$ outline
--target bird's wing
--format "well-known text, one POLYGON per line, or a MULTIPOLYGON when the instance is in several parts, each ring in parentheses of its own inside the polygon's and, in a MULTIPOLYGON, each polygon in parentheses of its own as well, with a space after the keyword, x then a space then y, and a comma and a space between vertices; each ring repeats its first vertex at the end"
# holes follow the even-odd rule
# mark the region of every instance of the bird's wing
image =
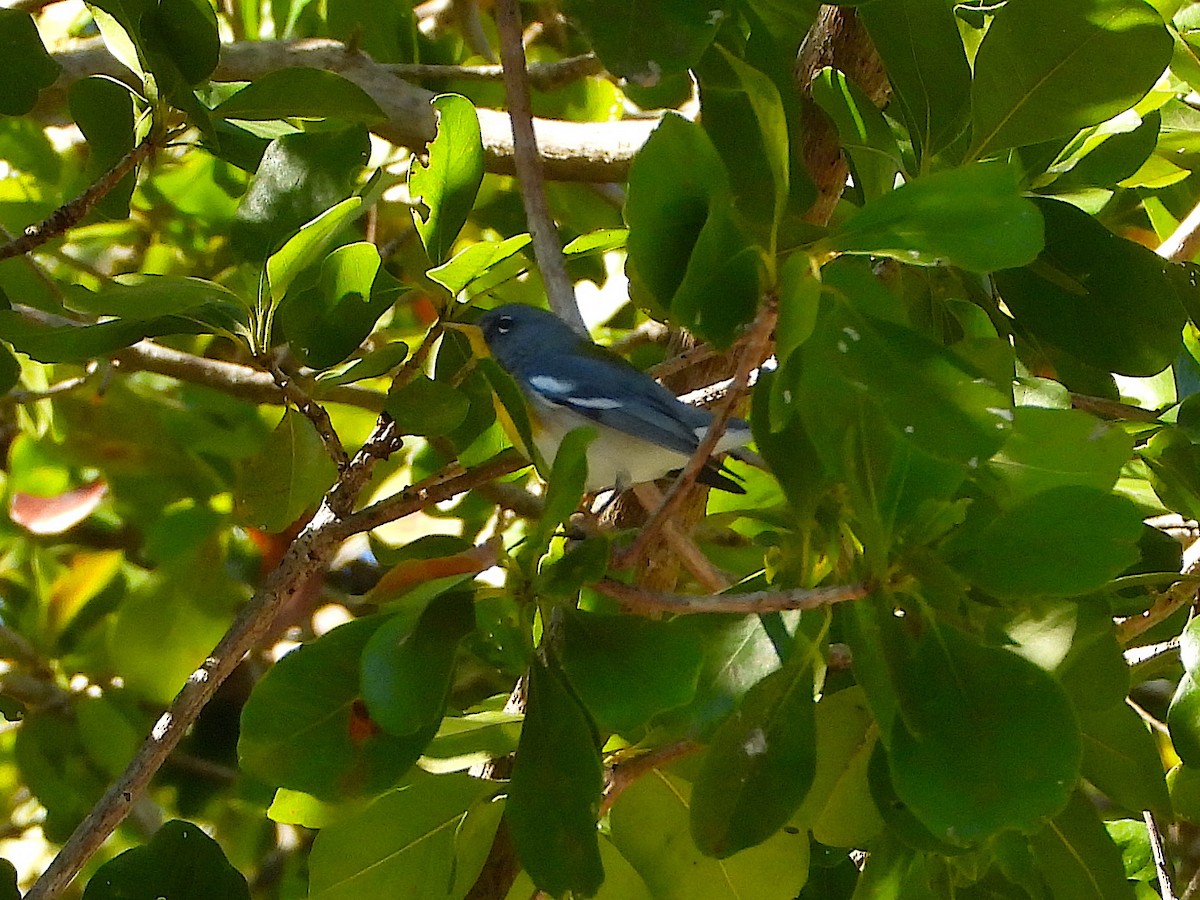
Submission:
POLYGON ((548 401, 564 406, 600 424, 688 455, 695 451, 705 428, 711 421, 710 414, 682 403, 668 390, 643 373, 621 360, 600 356, 563 356, 551 355, 539 359, 526 367, 525 376, 531 388, 548 401))

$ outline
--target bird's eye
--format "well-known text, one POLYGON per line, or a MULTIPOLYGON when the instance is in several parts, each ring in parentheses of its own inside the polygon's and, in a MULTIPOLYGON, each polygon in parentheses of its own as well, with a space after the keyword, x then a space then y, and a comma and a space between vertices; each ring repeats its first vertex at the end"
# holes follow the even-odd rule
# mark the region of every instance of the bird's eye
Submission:
POLYGON ((505 315, 500 317, 497 321, 496 329, 501 334, 507 334, 511 329, 513 325, 513 317, 505 315))

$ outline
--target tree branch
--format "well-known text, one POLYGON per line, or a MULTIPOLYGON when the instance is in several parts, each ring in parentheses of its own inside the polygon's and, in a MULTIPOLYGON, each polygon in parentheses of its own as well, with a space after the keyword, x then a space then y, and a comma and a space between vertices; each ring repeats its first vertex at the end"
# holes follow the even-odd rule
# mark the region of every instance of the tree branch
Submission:
POLYGON ((608 773, 599 811, 600 819, 606 815, 622 792, 643 776, 702 749, 704 745, 694 740, 685 740, 659 747, 612 766, 608 773))
POLYGON ((870 594, 871 588, 865 584, 859 584, 777 592, 763 591, 739 594, 693 595, 653 591, 609 579, 604 579, 592 585, 595 590, 618 601, 625 610, 639 615, 721 613, 759 614, 789 610, 805 610, 861 598, 870 594))
MULTIPOLYGON (((148 371, 211 388, 253 403, 283 405, 285 398, 270 374, 247 365, 197 356, 163 346, 147 339, 113 354, 113 358, 124 369, 130 371, 148 371)), ((386 398, 382 393, 351 385, 342 385, 318 391, 323 401, 358 407, 376 412, 382 410, 386 398)))
POLYGON ((453 463, 438 474, 348 516, 339 524, 339 533, 343 538, 370 530, 451 498, 527 466, 531 463, 512 448, 473 468, 464 470, 453 463))
POLYGON ((303 415, 312 423, 326 451, 337 467, 339 473, 345 470, 349 463, 349 458, 334 428, 326 410, 303 390, 292 377, 285 373, 276 360, 267 357, 264 362, 281 393, 303 415))
POLYGON ((514 149, 515 165, 538 266, 546 289, 550 308, 564 321, 583 336, 588 334, 576 301, 573 285, 566 271, 561 242, 547 203, 541 159, 538 154, 538 142, 534 131, 528 80, 521 31, 519 0, 497 0, 495 10, 514 149))
MULTIPOLYGON (((150 782, 219 687, 253 648, 269 635, 278 611, 303 592, 311 579, 324 570, 340 543, 357 529, 348 526, 348 512, 369 481, 376 464, 399 446, 392 417, 382 412, 371 435, 323 498, 317 511, 199 669, 195 671, 147 737, 123 773, 93 807, 27 895, 25 900, 50 900, 59 896, 122 820, 131 813, 150 782)), ((481 476, 475 469, 444 479, 434 486, 412 488, 401 493, 403 500, 386 507, 393 518, 418 511, 469 489, 481 476)), ((423 358, 435 332, 433 328, 415 357, 423 358)))
POLYGON ((160 135, 152 130, 143 140, 120 160, 115 166, 87 188, 82 194, 57 209, 46 219, 39 224, 28 227, 23 234, 0 247, 0 261, 27 254, 49 241, 64 234, 68 230, 76 225, 127 175, 158 148, 160 135))
MULTIPOLYGON (((332 40, 316 39, 293 42, 269 41, 246 41, 222 45, 221 60, 211 79, 218 82, 251 81, 278 70, 296 66, 322 69, 342 75, 364 89, 379 105, 387 118, 372 130, 394 144, 420 152, 435 135, 436 117, 430 102, 435 93, 405 81, 364 54, 350 51, 344 44, 332 40)), ((657 119, 601 122, 573 122, 535 118, 534 127, 546 176, 556 180, 608 182, 624 181, 632 159, 657 124, 657 119)), ((52 54, 63 70, 55 84, 41 93, 34 115, 44 121, 65 121, 66 89, 76 81, 93 74, 105 74, 133 85, 135 79, 98 40, 82 43, 78 48, 52 54)), ((488 171, 513 175, 513 141, 508 113, 485 108, 478 110, 488 171)))
POLYGON ((1197 204, 1175 230, 1155 251, 1159 256, 1169 261, 1178 263, 1192 260, 1200 248, 1200 203, 1197 204))
MULTIPOLYGON (((542 91, 551 91, 592 75, 598 75, 604 71, 603 65, 592 52, 548 63, 532 64, 526 69, 530 86, 542 91)), ((503 67, 499 65, 450 65, 407 63, 392 63, 385 66, 390 72, 403 79, 431 79, 440 78, 479 81, 498 81, 503 79, 503 67)))

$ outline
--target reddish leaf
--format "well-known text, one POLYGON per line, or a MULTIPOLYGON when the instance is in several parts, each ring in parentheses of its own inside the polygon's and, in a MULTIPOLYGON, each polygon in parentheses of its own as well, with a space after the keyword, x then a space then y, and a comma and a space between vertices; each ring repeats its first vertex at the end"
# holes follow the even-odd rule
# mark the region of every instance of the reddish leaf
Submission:
POLYGON ((15 491, 10 500, 10 517, 12 521, 34 534, 43 535, 61 534, 83 521, 96 509, 107 493, 107 484, 100 479, 87 485, 53 497, 42 497, 15 491))

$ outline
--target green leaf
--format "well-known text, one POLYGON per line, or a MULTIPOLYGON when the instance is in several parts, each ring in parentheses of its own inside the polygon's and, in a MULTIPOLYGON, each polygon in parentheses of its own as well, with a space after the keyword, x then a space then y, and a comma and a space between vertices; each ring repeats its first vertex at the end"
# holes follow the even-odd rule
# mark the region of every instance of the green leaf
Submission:
POLYGON ((413 9, 406 4, 379 4, 369 0, 326 0, 325 15, 329 36, 348 44, 355 40, 361 41, 361 47, 371 59, 378 63, 399 63, 410 62, 418 58, 417 44, 419 33, 413 9))
POLYGON ((170 334, 203 333, 212 329, 193 320, 175 316, 167 316, 144 320, 116 320, 87 326, 67 325, 47 325, 28 318, 13 310, 0 309, 0 337, 12 344, 14 348, 41 362, 81 362, 108 355, 114 351, 131 345, 145 338, 170 334))
POLYGON ((873 799, 867 777, 868 767, 877 743, 878 728, 873 720, 861 687, 852 686, 822 698, 816 706, 816 767, 814 781, 793 821, 810 826, 814 839, 830 847, 856 847, 865 845, 878 835, 883 824, 873 799))
POLYGON ((163 825, 145 846, 127 850, 101 866, 89 881, 83 894, 84 900, 138 900, 168 896, 173 900, 210 900, 215 897, 250 900, 250 892, 245 878, 229 862, 220 846, 193 823, 173 819, 163 825))
POLYGON ((1012 0, 997 12, 976 54, 972 92, 973 156, 993 155, 1007 148, 1039 143, 1109 119, 1134 105, 1151 88, 1171 60, 1173 41, 1160 17, 1149 4, 1122 0, 1061 0, 1052 4, 1031 0, 1012 0))
POLYGON ((19 383, 21 374, 21 364, 5 344, 0 344, 0 394, 7 393, 19 383))
POLYGON ((1113 841, 1121 852, 1123 867, 1127 879, 1147 883, 1156 881, 1157 877, 1149 835, 1144 821, 1129 819, 1105 820, 1104 825, 1113 841))
MULTIPOLYGON (((582 587, 600 580, 606 574, 609 561, 611 544, 607 537, 601 534, 578 541, 573 541, 560 558, 548 564, 542 563, 535 584, 536 595, 559 599, 576 599, 582 587)), ((599 721, 600 715, 596 710, 588 708, 599 721)), ((568 664, 564 658, 564 667, 568 664)))
POLYGON ((884 64, 899 108, 918 157, 923 160, 946 149, 966 130, 971 108, 971 73, 951 4, 922 0, 880 0, 866 5, 858 12, 884 64))
POLYGON ((720 346, 726 346, 739 326, 753 318, 758 299, 758 250, 748 243, 734 219, 730 199, 729 178, 717 150, 701 128, 677 115, 668 114, 648 139, 631 167, 625 215, 630 230, 627 245, 627 271, 635 301, 671 310, 672 317, 720 346), (687 166, 679 166, 680 158, 690 160, 687 166))
POLYGON ((1150 481, 1155 493, 1169 509, 1188 516, 1200 515, 1200 449, 1179 428, 1165 427, 1159 431, 1140 449, 1139 454, 1149 469, 1150 481))
POLYGON ((683 278, 671 302, 671 318, 721 349, 729 348, 743 327, 754 319, 759 297, 760 249, 749 243, 735 220, 732 209, 722 204, 712 207, 696 241, 683 278))
POLYGON ((597 814, 603 780, 601 762, 590 722, 553 669, 539 663, 530 667, 526 715, 511 779, 505 815, 516 854, 539 888, 555 896, 571 891, 587 897, 596 892, 604 878, 597 837, 597 814))
MULTIPOLYGON (((217 67, 220 55, 220 40, 215 12, 207 0, 158 0, 148 4, 146 14, 142 17, 140 29, 148 50, 165 55, 187 84, 195 86, 205 81, 217 67)), ((154 59, 154 69, 161 75, 164 64, 154 59)))
POLYGON ((1172 807, 1178 817, 1184 821, 1194 824, 1200 821, 1200 772, 1195 767, 1182 763, 1173 767, 1167 774, 1167 783, 1172 807))
POLYGON ((597 435, 597 429, 589 425, 573 429, 564 436, 558 447, 551 467, 542 515, 538 522, 534 545, 540 553, 549 542, 555 530, 578 509, 585 489, 588 475, 588 448, 597 435))
POLYGON ((886 752, 879 740, 869 744, 870 756, 867 767, 867 773, 870 795, 880 826, 886 824, 888 833, 910 848, 921 851, 928 851, 946 855, 956 855, 962 852, 961 848, 935 837, 896 794, 889 771, 886 752))
POLYGON ((46 811, 42 827, 49 840, 65 841, 104 792, 104 784, 110 780, 106 773, 91 763, 75 722, 63 715, 32 709, 17 729, 13 754, 21 780, 46 811))
POLYGON ((447 716, 442 719, 437 735, 424 750, 421 765, 422 769, 436 774, 466 770, 476 765, 509 755, 517 749, 523 714, 496 710, 486 710, 459 717, 447 716))
POLYGON ((1174 266, 1138 244, 1119 238, 1090 216, 1067 203, 1041 198, 1035 200, 1046 224, 1046 247, 1033 265, 999 272, 994 276, 997 287, 1020 327, 1092 366, 1124 375, 1143 376, 1155 375, 1176 358, 1185 314, 1172 272, 1174 266))
POLYGON ((40 90, 50 86, 58 77, 61 67, 49 54, 43 44, 32 16, 27 12, 6 8, 0 10, 0 115, 22 116, 30 112, 36 104, 40 90))
POLYGON ((1069 485, 1080 485, 1108 491, 1115 483, 1121 468, 1129 460, 1133 447, 1133 437, 1121 428, 1101 421, 1079 410, 1017 406, 1012 431, 1002 449, 987 463, 987 468, 998 476, 1000 482, 995 492, 1003 506, 1018 503, 1044 490, 1069 485))
POLYGON ((496 790, 496 784, 460 774, 433 776, 419 774, 400 787, 382 795, 359 813, 322 828, 314 841, 309 861, 309 896, 315 900, 359 900, 376 897, 463 897, 466 892, 451 892, 452 885, 465 883, 469 889, 486 859, 503 805, 488 799, 496 790))
POLYGON ((76 290, 69 293, 65 300, 65 306, 79 312, 100 316, 113 316, 128 320, 151 321, 164 316, 186 315, 190 313, 203 312, 205 307, 217 307, 231 316, 243 313, 244 306, 235 293, 214 282, 199 278, 178 276, 130 274, 118 276, 95 291, 76 290))
POLYGON ((441 265, 432 268, 426 273, 429 278, 447 289, 455 297, 474 281, 481 279, 492 269, 511 259, 530 243, 531 237, 527 234, 520 234, 498 242, 481 242, 472 244, 441 265))
POLYGON ((736 711, 716 730, 691 796, 691 831, 698 848, 708 856, 724 858, 766 840, 792 817, 812 785, 817 765, 812 669, 807 658, 774 672, 747 692, 736 711))
POLYGON ((1131 884, 1126 879, 1120 852, 1105 829, 1092 803, 1082 791, 1076 791, 1066 808, 1029 840, 1040 872, 1056 900, 1133 900, 1134 894, 1131 884))
POLYGON ((437 135, 428 148, 428 164, 414 157, 409 173, 409 193, 415 205, 412 211, 415 226, 430 259, 436 264, 446 262, 455 239, 470 214, 483 177, 483 154, 478 117, 470 101, 456 94, 444 94, 432 99, 438 118, 437 135))
POLYGON ((584 0, 565 0, 563 11, 578 23, 609 72, 639 84, 653 86, 663 77, 683 71, 694 66, 726 17, 725 3, 698 4, 687 0, 625 0, 617 7, 609 7, 584 0))
POLYGON ((402 737, 437 726, 444 713, 452 681, 457 648, 460 641, 475 628, 474 597, 470 592, 454 591, 433 599, 415 621, 411 615, 398 614, 377 630, 364 648, 361 661, 361 679, 362 697, 373 721, 390 734, 402 737))
POLYGON ((421 374, 396 391, 389 394, 384 408, 395 420, 399 434, 416 434, 433 437, 449 434, 463 422, 470 408, 470 401, 461 391, 441 381, 432 380, 421 374))
MULTIPOLYGON (((366 128, 357 126, 342 131, 289 134, 275 139, 266 149, 257 170, 238 207, 230 238, 230 245, 240 259, 261 263, 302 226, 345 201, 354 189, 358 175, 369 156, 370 142, 366 128)), ((276 297, 274 285, 271 296, 276 297)))
MULTIPOLYGON (((291 284, 302 271, 319 259, 342 227, 359 213, 362 203, 361 197, 348 198, 336 204, 302 226, 297 233, 286 241, 281 248, 267 259, 266 271, 272 299, 277 304, 281 302, 291 284)), ((357 275, 356 261, 361 257, 361 253, 347 259, 347 266, 332 265, 328 277, 335 283, 346 280, 346 268, 350 267, 351 274, 357 275)), ((359 282, 362 278, 350 278, 351 282, 359 282)))
POLYGON ((328 456, 312 422, 300 413, 289 408, 261 452, 239 466, 233 513, 238 521, 271 533, 281 532, 318 503, 322 495, 333 483, 337 475, 336 467, 328 456))
POLYGON ((721 860, 702 855, 690 837, 690 784, 668 771, 655 770, 636 780, 620 795, 610 814, 612 842, 643 878, 653 897, 659 900, 746 900, 793 900, 809 876, 809 837, 797 829, 780 830, 761 844, 721 860))
POLYGON ((798 614, 788 613, 766 621, 759 616, 695 616, 684 619, 678 627, 695 635, 700 644, 703 660, 695 694, 687 705, 660 713, 655 724, 670 731, 674 729, 703 737, 711 732, 734 711, 741 697, 755 684, 781 667, 780 641, 790 641, 799 620, 798 614))
POLYGON ((778 282, 778 319, 775 330, 776 354, 780 362, 785 362, 793 351, 812 336, 818 319, 822 286, 820 270, 806 253, 796 253, 789 257, 780 269, 778 282))
POLYGON ((1200 644, 1200 620, 1194 619, 1189 622, 1181 635, 1181 658, 1185 671, 1177 686, 1168 711, 1167 722, 1175 752, 1184 764, 1195 767, 1200 765, 1200 690, 1195 679, 1200 672, 1200 653, 1196 652, 1200 644))
POLYGON ((1122 702, 1106 710, 1080 712, 1080 722, 1083 739, 1082 775, 1116 804, 1135 814, 1147 809, 1169 819, 1171 807, 1158 748, 1154 739, 1139 715, 1127 703, 1122 702))
MULTIPOLYGON (((89 156, 84 176, 94 184, 135 147, 133 97, 127 85, 105 76, 91 76, 72 83, 68 91, 68 102, 71 114, 87 142, 89 156)), ((136 183, 136 172, 130 172, 110 191, 98 201, 96 207, 102 216, 114 219, 123 219, 129 216, 129 201, 136 183)))
POLYGON ((339 247, 325 257, 315 287, 288 293, 278 311, 276 321, 294 349, 301 354, 306 364, 314 368, 324 369, 342 362, 356 350, 371 332, 380 316, 395 302, 397 291, 396 283, 386 271, 381 270, 379 252, 373 243, 356 242, 339 247))
POLYGON ((1024 265, 1034 260, 1043 247, 1043 225, 1037 208, 1020 194, 1018 172, 1010 166, 992 163, 970 165, 921 177, 865 205, 820 245, 833 252, 888 256, 910 264, 929 265, 949 263, 971 271, 988 272, 1024 265))
POLYGON ((568 257, 581 257, 587 255, 601 254, 611 250, 624 249, 628 235, 628 230, 624 228, 605 228, 580 235, 567 243, 562 252, 568 257))
POLYGON ((928 855, 914 851, 893 839, 882 841, 874 847, 857 883, 852 900, 937 900, 941 895, 930 888, 935 876, 931 871, 937 865, 928 855))
POLYGON ((243 771, 275 787, 285 787, 328 800, 378 793, 396 784, 415 762, 436 730, 436 726, 402 739, 383 733, 368 717, 359 697, 361 653, 370 639, 387 620, 386 615, 351 621, 285 655, 256 685, 242 712, 238 757, 243 771))
POLYGON ((925 618, 922 636, 909 640, 910 660, 893 675, 921 688, 904 694, 887 743, 892 782, 899 797, 934 835, 953 844, 971 846, 1006 828, 1028 829, 1045 816, 1055 815, 1066 805, 1079 774, 1081 743, 1071 704, 1053 677, 1032 663, 1006 650, 983 646, 956 629, 925 618))
POLYGON ((997 515, 981 511, 977 527, 966 527, 950 546, 950 563, 977 587, 997 597, 1012 598, 1046 595, 1073 596, 1100 588, 1139 558, 1137 543, 1141 533, 1141 513, 1133 501, 1088 486, 1064 486, 1045 490, 997 515))
POLYGON ((895 184, 895 177, 902 167, 902 157, 896 138, 882 113, 859 88, 840 71, 827 67, 822 69, 812 83, 812 99, 833 120, 842 147, 849 156, 856 186, 860 186, 865 200, 872 200, 892 190, 895 184))
MULTIPOLYGON (((878 423, 886 423, 891 436, 937 459, 972 468, 1000 449, 1011 429, 1013 415, 1008 386, 961 354, 937 344, 911 329, 830 303, 817 325, 817 333, 791 356, 797 367, 783 371, 773 393, 784 401, 782 414, 796 408, 822 452, 827 452, 839 468, 861 467, 863 460, 847 457, 847 436, 852 428, 863 428, 867 440, 882 453, 888 435, 878 433, 878 423), (869 415, 868 425, 859 417, 869 415)), ((1008 355, 1001 341, 992 341, 995 348, 1008 355)))
POLYGON ((704 56, 697 71, 704 115, 701 123, 725 162, 730 179, 735 207, 751 221, 767 226, 771 234, 784 213, 789 194, 789 156, 788 125, 779 91, 771 79, 721 46, 715 44, 704 56))
POLYGON ((213 115, 224 119, 267 120, 288 118, 333 119, 348 123, 373 125, 387 118, 374 99, 355 83, 333 72, 309 67, 287 67, 265 74, 230 96, 213 110, 213 115))
POLYGON ((1101 124, 1083 144, 1077 157, 1066 160, 1070 167, 1053 180, 1053 191, 1061 193, 1093 187, 1114 187, 1139 171, 1156 148, 1161 126, 1161 115, 1156 111, 1143 117, 1140 124, 1131 131, 1111 133, 1101 124))
POLYGON ((701 648, 696 636, 679 622, 657 622, 634 616, 619 616, 564 610, 562 626, 562 666, 568 682, 602 730, 628 734, 643 726, 659 712, 679 707, 689 702, 694 696, 702 663, 701 648))
POLYGON ((317 380, 322 387, 331 387, 355 383, 360 381, 379 377, 389 373, 405 361, 409 352, 408 344, 398 341, 393 341, 384 344, 356 359, 348 361, 345 365, 334 368, 318 375, 317 380))

